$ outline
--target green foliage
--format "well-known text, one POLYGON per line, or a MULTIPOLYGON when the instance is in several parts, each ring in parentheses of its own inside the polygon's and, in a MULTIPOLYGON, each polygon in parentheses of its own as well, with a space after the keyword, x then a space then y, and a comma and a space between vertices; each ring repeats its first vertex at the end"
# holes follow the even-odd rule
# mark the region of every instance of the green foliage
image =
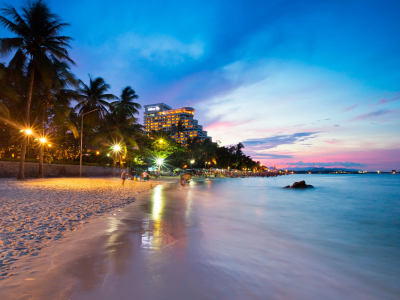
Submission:
POLYGON ((172 132, 156 131, 147 137, 137 118, 141 105, 136 102, 139 97, 130 86, 124 88, 119 97, 109 93, 110 85, 101 77, 94 78, 90 76, 87 84, 76 78, 71 72, 69 64, 75 64, 69 56, 68 50, 71 38, 61 34, 64 28, 69 25, 52 12, 46 3, 38 0, 27 3, 21 16, 11 5, 1 9, 0 24, 11 33, 12 38, 0 38, 0 55, 12 55, 8 65, 0 64, 0 160, 18 161, 20 155, 23 159, 27 152, 26 161, 36 161, 41 157, 45 163, 59 164, 57 163, 79 164, 81 143, 80 136, 83 136, 83 163, 87 165, 113 165, 128 166, 132 168, 152 165, 157 158, 164 158, 168 168, 182 167, 194 159, 194 167, 245 168, 256 168, 259 164, 243 153, 244 146, 240 143, 234 146, 222 147, 208 139, 203 141, 198 138, 189 139, 185 148, 171 137, 187 137, 184 126, 181 121, 173 128, 172 132), (32 128, 33 133, 29 138, 21 129, 32 128), (43 145, 43 151, 40 151, 42 144, 38 141, 45 136, 47 140, 43 145), (112 151, 112 145, 120 145, 121 151, 112 151))

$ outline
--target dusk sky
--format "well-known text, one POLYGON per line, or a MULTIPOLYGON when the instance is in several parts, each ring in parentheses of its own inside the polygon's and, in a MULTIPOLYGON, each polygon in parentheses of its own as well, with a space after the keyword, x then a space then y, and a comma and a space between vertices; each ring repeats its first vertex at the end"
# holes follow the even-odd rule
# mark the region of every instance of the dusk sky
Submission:
MULTIPOLYGON (((245 146, 244 152, 266 165, 284 168, 311 166, 342 167, 365 170, 400 170, 400 1, 353 1, 349 0, 319 1, 126 1, 75 0, 62 1, 48 1, 51 8, 72 26, 64 32, 75 39, 72 44, 71 56, 78 65, 72 69, 86 83, 89 75, 103 77, 112 87, 112 92, 119 95, 124 86, 131 85, 140 96, 139 101, 142 105, 163 102, 173 107, 190 106, 196 109, 195 117, 213 139, 227 145, 242 142, 245 146)), ((26 1, 14 0, 4 2, 20 8, 26 1)), ((4 29, 0 29, 0 36, 11 36, 4 29)))

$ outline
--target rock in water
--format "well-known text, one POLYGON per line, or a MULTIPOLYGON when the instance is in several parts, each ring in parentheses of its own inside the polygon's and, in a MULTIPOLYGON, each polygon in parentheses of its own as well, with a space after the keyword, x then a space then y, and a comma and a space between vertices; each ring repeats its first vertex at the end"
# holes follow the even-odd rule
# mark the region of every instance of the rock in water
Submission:
POLYGON ((290 185, 283 187, 286 188, 295 188, 299 189, 308 188, 315 188, 311 185, 307 185, 304 180, 302 181, 296 182, 291 185, 293 186, 288 186, 290 185))

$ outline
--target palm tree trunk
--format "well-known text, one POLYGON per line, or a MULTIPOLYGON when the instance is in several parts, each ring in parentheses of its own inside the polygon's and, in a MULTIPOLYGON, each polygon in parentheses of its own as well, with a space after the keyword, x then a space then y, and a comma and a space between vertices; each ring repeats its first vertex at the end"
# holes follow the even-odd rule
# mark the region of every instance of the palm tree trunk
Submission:
MULTIPOLYGON (((39 167, 38 178, 44 178, 43 167, 43 153, 44 143, 40 143, 39 152, 39 167)), ((46 110, 44 110, 42 116, 42 137, 44 137, 45 119, 45 114, 46 110)))
MULTIPOLYGON (((33 60, 31 61, 30 72, 29 86, 28 89, 27 100, 25 112, 25 124, 26 128, 29 128, 30 124, 30 119, 29 117, 30 113, 30 109, 32 96, 34 79, 34 70, 33 65, 34 61, 33 60)), ((26 151, 27 143, 28 136, 25 134, 24 140, 23 140, 21 149, 20 158, 20 163, 19 172, 17 178, 17 179, 21 180, 25 180, 25 175, 24 168, 26 151)))
POLYGON ((39 149, 39 167, 38 178, 44 178, 43 167, 43 147, 44 147, 43 143, 41 143, 39 149))

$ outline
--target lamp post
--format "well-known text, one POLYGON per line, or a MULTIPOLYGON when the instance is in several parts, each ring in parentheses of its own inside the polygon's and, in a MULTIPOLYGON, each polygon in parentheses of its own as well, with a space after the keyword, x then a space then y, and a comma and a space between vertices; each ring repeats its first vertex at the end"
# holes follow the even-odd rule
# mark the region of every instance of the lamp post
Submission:
POLYGON ((193 169, 193 165, 195 162, 195 160, 193 159, 190 161, 191 165, 192 170, 193 169))
POLYGON ((39 139, 40 145, 40 147, 39 152, 40 150, 39 159, 39 165, 38 178, 44 178, 43 169, 43 160, 44 144, 46 143, 46 139, 47 138, 43 137, 39 139))
POLYGON ((163 164, 164 158, 158 158, 156 161, 156 165, 158 165, 158 171, 160 172, 161 165, 163 164))
MULTIPOLYGON (((30 156, 29 147, 30 141, 30 137, 32 134, 32 130, 29 128, 25 130, 25 132, 27 136, 28 141, 27 146, 28 161, 29 163, 30 156)), ((30 165, 28 165, 28 176, 30 172, 30 165)))
POLYGON ((98 110, 99 109, 95 109, 95 110, 90 111, 82 114, 81 119, 82 117, 81 122, 81 139, 80 156, 80 173, 79 177, 83 176, 82 175, 82 157, 83 141, 83 119, 84 115, 85 115, 98 110))
POLYGON ((121 146, 118 144, 116 144, 112 146, 113 156, 113 174, 116 167, 116 161, 117 155, 121 150, 121 146))

